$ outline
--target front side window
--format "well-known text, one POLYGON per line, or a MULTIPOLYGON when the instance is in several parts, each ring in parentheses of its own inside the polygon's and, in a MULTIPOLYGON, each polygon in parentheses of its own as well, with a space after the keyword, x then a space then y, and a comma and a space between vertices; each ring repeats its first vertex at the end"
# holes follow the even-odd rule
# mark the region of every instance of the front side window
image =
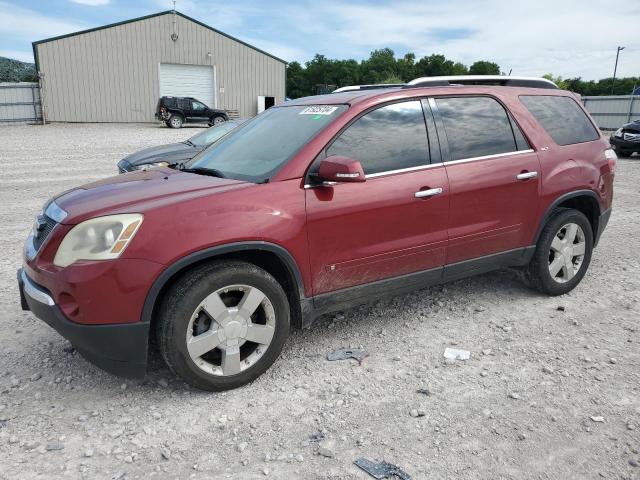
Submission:
POLYGON ((326 151, 327 156, 335 155, 346 156, 360 161, 366 175, 425 165, 430 162, 428 140, 426 128, 421 102, 417 100, 384 106, 362 116, 347 128, 333 143, 326 151))
POLYGON ((348 108, 344 105, 316 105, 314 106, 302 106, 272 107, 230 132, 191 160, 185 167, 192 169, 203 169, 216 170, 226 177, 258 183, 268 180, 306 144, 348 108))
POLYGON ((192 103, 192 109, 196 111, 204 111, 206 107, 205 106, 205 105, 199 102, 195 101, 193 102, 192 103))
POLYGON ((518 133, 521 147, 528 146, 517 125, 513 122, 513 128, 507 113, 502 105, 494 99, 489 97, 448 97, 435 99, 444 127, 449 147, 451 160, 456 160, 493 155, 517 151, 516 137, 514 131, 518 133))
POLYGON ((521 101, 558 145, 568 145, 592 141, 599 139, 599 133, 583 111, 573 99, 561 96, 520 96, 521 101))

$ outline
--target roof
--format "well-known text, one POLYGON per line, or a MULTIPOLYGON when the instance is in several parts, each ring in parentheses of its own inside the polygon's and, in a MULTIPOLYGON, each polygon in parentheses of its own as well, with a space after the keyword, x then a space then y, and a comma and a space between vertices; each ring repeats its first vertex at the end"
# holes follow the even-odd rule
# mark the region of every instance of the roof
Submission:
POLYGON ((289 63, 288 62, 239 39, 214 28, 180 12, 171 10, 161 12, 106 25, 76 32, 36 41, 32 43, 36 67, 36 71, 39 71, 38 59, 36 46, 41 44, 66 38, 93 32, 140 21, 169 14, 175 14, 223 36, 235 41, 285 64, 289 63))
POLYGON ((564 96, 573 94, 564 90, 556 89, 552 92, 545 88, 536 88, 519 86, 515 87, 491 85, 437 85, 433 86, 419 86, 408 88, 401 87, 351 91, 304 97, 288 101, 280 105, 288 106, 307 105, 337 105, 342 104, 353 105, 377 97, 392 100, 400 98, 422 97, 426 96, 462 94, 466 95, 475 94, 481 94, 488 95, 497 90, 505 92, 513 92, 520 94, 557 95, 564 96))

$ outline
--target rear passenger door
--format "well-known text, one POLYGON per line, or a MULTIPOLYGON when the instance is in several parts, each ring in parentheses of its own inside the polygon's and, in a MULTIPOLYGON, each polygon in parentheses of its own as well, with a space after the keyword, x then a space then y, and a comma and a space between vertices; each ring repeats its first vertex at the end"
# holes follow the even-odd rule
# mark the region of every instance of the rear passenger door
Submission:
POLYGON ((499 101, 491 96, 459 96, 455 97, 437 97, 429 99, 435 115, 450 187, 450 214, 448 232, 449 239, 447 265, 511 250, 526 246, 533 234, 539 195, 540 164, 537 155, 530 147, 516 122, 499 101))
POLYGON ((310 172, 311 179, 321 159, 333 155, 347 156, 361 161, 367 180, 361 183, 339 183, 332 186, 306 186, 307 225, 313 292, 317 295, 392 277, 398 277, 415 272, 430 270, 425 275, 440 279, 446 255, 449 190, 445 169, 440 162, 433 119, 428 112, 432 134, 428 136, 422 106, 420 100, 411 100, 380 107, 366 113, 355 120, 335 139, 315 161, 310 172))

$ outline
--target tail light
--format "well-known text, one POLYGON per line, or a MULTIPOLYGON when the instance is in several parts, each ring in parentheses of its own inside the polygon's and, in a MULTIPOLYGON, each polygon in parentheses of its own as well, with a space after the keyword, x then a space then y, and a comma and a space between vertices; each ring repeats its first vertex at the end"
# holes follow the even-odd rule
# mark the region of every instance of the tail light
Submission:
POLYGON ((609 169, 612 174, 616 173, 615 172, 618 157, 617 156, 617 155, 613 149, 607 149, 604 153, 606 158, 608 162, 609 169))

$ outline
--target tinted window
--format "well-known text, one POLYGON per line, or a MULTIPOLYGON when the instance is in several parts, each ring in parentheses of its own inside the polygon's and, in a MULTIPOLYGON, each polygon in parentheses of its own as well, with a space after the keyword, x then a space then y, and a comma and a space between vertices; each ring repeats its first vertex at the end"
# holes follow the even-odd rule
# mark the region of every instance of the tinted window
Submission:
POLYGON ((347 108, 343 105, 272 107, 240 126, 196 156, 187 166, 194 168, 199 167, 219 170, 227 177, 255 182, 262 182, 268 179, 320 131, 333 121, 347 108))
POLYGON ((510 121, 504 108, 494 99, 487 97, 457 97, 453 98, 436 98, 436 103, 444 124, 447 139, 452 160, 457 160, 517 151, 516 142, 510 121))
POLYGON ((566 145, 586 142, 595 140, 599 138, 599 134, 584 112, 572 98, 557 96, 521 96, 520 99, 523 103, 558 145, 566 145))
POLYGON ((429 153, 428 140, 422 108, 420 101, 411 101, 385 106, 366 114, 357 120, 344 131, 327 150, 327 155, 338 155, 351 157, 360 161, 366 174, 371 174, 429 164, 429 153))

